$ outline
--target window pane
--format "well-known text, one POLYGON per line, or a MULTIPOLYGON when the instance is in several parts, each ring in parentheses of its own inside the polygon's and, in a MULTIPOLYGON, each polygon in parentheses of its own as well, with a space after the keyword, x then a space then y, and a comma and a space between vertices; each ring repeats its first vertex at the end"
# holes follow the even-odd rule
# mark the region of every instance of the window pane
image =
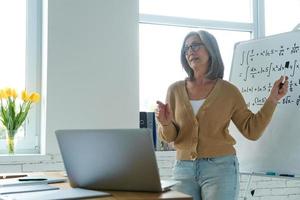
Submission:
MULTIPOLYGON (((140 32, 140 40, 139 42, 140 46, 139 51, 140 57, 140 111, 153 111, 156 105, 156 100, 165 101, 166 92, 169 85, 176 81, 185 79, 187 76, 184 70, 182 69, 180 61, 180 51, 183 40, 187 33, 191 31, 195 31, 200 30, 190 28, 158 25, 140 24, 139 28, 140 32)), ((218 41, 225 67, 224 79, 228 80, 229 76, 233 51, 234 45, 236 42, 250 39, 250 32, 241 32, 217 30, 207 30, 215 36, 218 41)))
POLYGON ((266 35, 270 35, 277 34, 279 33, 292 31, 296 25, 300 23, 300 0, 265 0, 265 14, 266 24, 265 22, 266 30, 266 35))
POLYGON ((139 6, 140 13, 157 15, 172 16, 180 17, 201 19, 218 20, 224 21, 245 22, 252 22, 252 13, 251 15, 252 3, 251 5, 252 0, 225 0, 227 1, 219 0, 158 0, 139 0, 139 6))
POLYGON ((22 0, 16 1, 4 0, 6 1, 0 1, 0 52, 1 57, 0 62, 0 88, 7 87, 14 87, 19 91, 25 88, 25 61, 26 39, 26 0, 22 0))

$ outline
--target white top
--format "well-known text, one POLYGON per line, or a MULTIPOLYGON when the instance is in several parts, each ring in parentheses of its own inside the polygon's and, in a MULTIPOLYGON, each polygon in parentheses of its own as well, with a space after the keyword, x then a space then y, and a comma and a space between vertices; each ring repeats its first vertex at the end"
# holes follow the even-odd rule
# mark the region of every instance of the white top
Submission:
POLYGON ((196 115, 198 111, 201 107, 203 104, 205 100, 206 99, 203 99, 199 100, 190 100, 190 102, 192 106, 194 113, 194 115, 196 115))

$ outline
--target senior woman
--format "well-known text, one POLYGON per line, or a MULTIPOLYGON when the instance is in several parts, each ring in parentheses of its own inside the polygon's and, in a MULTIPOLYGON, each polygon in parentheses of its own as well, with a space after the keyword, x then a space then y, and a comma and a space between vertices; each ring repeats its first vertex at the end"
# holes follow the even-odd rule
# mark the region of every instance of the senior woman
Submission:
POLYGON ((165 105, 161 102, 157 101, 156 117, 159 124, 159 133, 161 138, 167 142, 174 142, 176 150, 176 161, 173 172, 174 178, 180 182, 174 189, 193 196, 194 200, 234 200, 238 198, 239 186, 239 168, 235 150, 233 146, 235 142, 234 138, 230 135, 228 127, 231 120, 243 135, 250 140, 256 140, 260 137, 270 121, 277 103, 287 92, 288 82, 286 77, 282 88, 280 84, 285 77, 281 77, 275 82, 269 96, 260 110, 256 113, 251 112, 247 107, 246 103, 238 89, 234 85, 223 79, 224 66, 216 39, 213 35, 205 31, 189 32, 184 39, 181 51, 181 63, 186 72, 188 77, 184 80, 178 81, 169 86, 165 105))

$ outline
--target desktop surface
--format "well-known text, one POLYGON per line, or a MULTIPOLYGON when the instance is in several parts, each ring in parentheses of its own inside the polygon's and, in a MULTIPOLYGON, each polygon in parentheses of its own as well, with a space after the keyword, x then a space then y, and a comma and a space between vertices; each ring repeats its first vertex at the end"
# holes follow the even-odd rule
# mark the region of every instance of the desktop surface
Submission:
MULTIPOLYGON (((88 199, 93 199, 98 200, 96 199, 103 200, 133 200, 131 199, 140 200, 188 200, 192 200, 192 197, 188 195, 176 191, 168 190, 170 191, 162 192, 134 192, 114 191, 103 191, 112 194, 112 196, 95 198, 90 198, 88 199)), ((42 172, 38 173, 31 173, 28 175, 43 175, 49 177, 53 177, 60 178, 64 177, 65 173, 61 172, 42 172)), ((63 182, 65 183, 55 183, 50 185, 56 186, 62 188, 69 188, 71 187, 68 182, 63 182)))

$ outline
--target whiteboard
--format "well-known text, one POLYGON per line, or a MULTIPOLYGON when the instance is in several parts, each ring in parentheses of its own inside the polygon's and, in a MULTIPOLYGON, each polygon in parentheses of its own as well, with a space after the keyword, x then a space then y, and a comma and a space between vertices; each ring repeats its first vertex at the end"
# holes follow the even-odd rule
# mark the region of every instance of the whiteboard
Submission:
POLYGON ((262 106, 269 94, 275 80, 284 74, 289 77, 289 87, 287 95, 279 102, 270 123, 259 140, 255 141, 250 141, 243 136, 231 122, 230 128, 230 132, 237 142, 235 146, 240 164, 240 172, 250 173, 271 172, 293 174, 300 174, 300 71, 299 67, 300 57, 300 31, 295 31, 271 36, 260 39, 247 41, 238 43, 235 46, 230 77, 230 81, 239 88, 250 110, 257 112, 262 106))

